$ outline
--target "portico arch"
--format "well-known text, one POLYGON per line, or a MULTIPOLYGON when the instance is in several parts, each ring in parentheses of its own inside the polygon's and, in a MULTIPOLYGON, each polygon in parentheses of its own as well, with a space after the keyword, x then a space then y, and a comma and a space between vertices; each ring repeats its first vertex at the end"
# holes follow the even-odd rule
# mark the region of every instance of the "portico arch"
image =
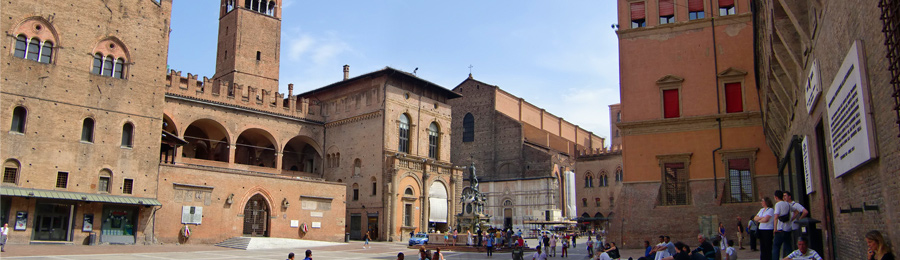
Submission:
POLYGON ((258 128, 251 128, 243 131, 238 137, 235 143, 235 163, 249 165, 264 167, 275 168, 277 164, 277 159, 276 155, 278 146, 274 138, 268 131, 258 128))
POLYGON ((181 136, 189 143, 182 148, 182 157, 225 162, 228 162, 229 156, 229 134, 225 128, 217 121, 210 119, 198 119, 189 125, 181 136))
POLYGON ((299 135, 290 139, 285 145, 282 151, 282 170, 298 171, 321 174, 322 169, 322 155, 321 150, 316 142, 312 138, 305 136, 299 135))

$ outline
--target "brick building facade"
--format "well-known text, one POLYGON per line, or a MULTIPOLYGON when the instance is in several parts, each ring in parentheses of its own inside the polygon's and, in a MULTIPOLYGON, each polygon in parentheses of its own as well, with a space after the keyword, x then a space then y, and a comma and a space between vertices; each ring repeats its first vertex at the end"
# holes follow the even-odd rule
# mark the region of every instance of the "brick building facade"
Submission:
POLYGON ((496 227, 523 228, 524 221, 535 220, 568 220, 577 217, 575 190, 568 187, 577 182, 574 172, 576 166, 575 157, 579 154, 596 153, 604 149, 603 138, 549 113, 495 86, 474 79, 470 76, 452 90, 461 93, 462 98, 450 100, 453 116, 452 130, 455 134, 452 140, 452 162, 456 165, 468 165, 474 161, 482 190, 488 197, 485 213, 493 216, 492 225, 496 227))
POLYGON ((867 250, 864 234, 871 230, 878 230, 895 245, 900 238, 898 219, 900 212, 898 189, 900 166, 900 139, 898 135, 898 104, 900 100, 898 60, 898 23, 900 2, 896 1, 755 1, 757 71, 767 144, 781 161, 778 174, 780 187, 792 191, 797 201, 809 209, 811 218, 822 221, 812 229, 811 245, 828 259, 860 259, 866 257, 867 250))
POLYGON ((621 131, 624 172, 624 191, 618 205, 629 205, 618 215, 625 220, 623 242, 626 247, 635 247, 659 235, 671 235, 673 240, 694 241, 698 233, 712 235, 718 222, 726 223, 733 235, 736 217, 747 219, 757 213, 760 200, 775 190, 776 157, 765 143, 760 107, 757 99, 752 47, 753 34, 749 0, 724 1, 650 0, 618 0, 620 84, 622 120, 617 125, 621 131))
POLYGON ((624 208, 621 203, 617 203, 621 197, 623 189, 624 172, 622 162, 621 140, 620 131, 616 125, 621 119, 622 113, 620 104, 609 105, 610 135, 610 149, 598 153, 580 154, 576 160, 577 167, 575 172, 577 207, 579 215, 577 219, 582 232, 599 232, 611 239, 606 241, 622 241, 624 225, 620 210, 624 208))
POLYGON ((368 229, 379 240, 399 239, 402 233, 425 230, 429 222, 451 224, 461 171, 449 165, 450 107, 447 101, 460 95, 404 72, 388 68, 349 79, 346 66, 342 81, 296 96, 291 84, 287 94, 277 93, 281 11, 281 1, 221 1, 217 68, 213 79, 174 71, 165 72, 172 0, 123 0, 110 3, 99 1, 72 3, 57 1, 28 2, 3 7, 1 29, 8 33, 3 42, 3 90, 0 94, 5 110, 0 119, 9 131, 2 139, 0 154, 4 161, 2 220, 11 224, 10 242, 51 241, 84 244, 94 232, 102 243, 216 243, 235 236, 261 236, 341 241, 346 230, 357 238, 368 229))

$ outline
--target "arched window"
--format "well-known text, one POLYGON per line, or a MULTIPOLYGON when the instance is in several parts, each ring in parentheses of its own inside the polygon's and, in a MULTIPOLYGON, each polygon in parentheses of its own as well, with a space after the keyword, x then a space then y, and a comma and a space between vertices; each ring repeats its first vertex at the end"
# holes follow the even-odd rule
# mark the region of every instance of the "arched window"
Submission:
POLYGON ((120 58, 118 59, 116 59, 113 71, 113 73, 112 77, 117 78, 123 78, 124 60, 120 58))
POLYGON ((99 174, 98 187, 98 191, 100 192, 104 192, 109 193, 111 185, 112 173, 109 169, 102 169, 99 174))
POLYGON ((404 194, 407 195, 413 196, 414 194, 414 193, 413 189, 408 187, 407 189, 406 187, 404 194))
POLYGON ((123 126, 122 131, 121 147, 133 148, 133 140, 134 128, 133 124, 129 123, 125 123, 123 126))
POLYGON ((354 160, 354 166, 353 175, 356 176, 360 176, 361 174, 361 160, 358 158, 354 160))
POLYGON ((55 43, 59 42, 55 29, 50 24, 44 17, 34 16, 26 19, 18 24, 14 30, 10 34, 15 35, 16 41, 13 55, 16 57, 30 60, 42 63, 52 63, 54 49, 55 43))
POLYGON ((40 55, 39 62, 44 63, 48 63, 48 65, 51 61, 53 49, 53 43, 48 41, 45 41, 42 46, 40 51, 40 55))
POLYGON ((24 130, 27 116, 27 112, 25 108, 21 106, 16 106, 18 107, 14 108, 11 126, 10 129, 11 132, 22 133, 24 134, 24 130))
POLYGON ((109 38, 99 42, 94 49, 94 52, 91 73, 97 75, 123 79, 126 78, 129 62, 129 56, 125 47, 118 39, 113 38, 109 38))
POLYGON ((615 122, 621 122, 621 112, 619 112, 621 111, 617 112, 617 121, 615 122))
POLYGON ((26 59, 37 61, 38 61, 40 54, 41 48, 40 39, 34 38, 33 37, 28 45, 26 59))
POLYGON ((275 15, 275 1, 270 1, 268 5, 267 12, 268 15, 273 16, 275 15))
POLYGON ((585 175, 585 186, 583 187, 588 188, 593 187, 593 177, 591 173, 590 172, 585 175))
POLYGON ((587 207, 587 198, 582 198, 582 203, 583 207, 587 207))
POLYGON ((359 185, 356 183, 355 182, 352 186, 352 200, 354 201, 358 201, 359 199, 359 185))
POLYGON ((14 54, 15 57, 22 58, 24 59, 26 57, 27 49, 27 38, 23 35, 18 35, 16 39, 15 49, 14 54))
POLYGON ((81 136, 81 141, 86 142, 93 143, 94 133, 94 120, 91 118, 86 118, 83 120, 83 124, 81 136))
POLYGON ((225 9, 226 7, 225 11, 226 13, 231 11, 232 10, 233 10, 235 4, 235 0, 227 0, 226 2, 225 9))
POLYGON ((99 75, 101 74, 103 66, 103 56, 99 53, 95 53, 94 55, 93 66, 91 72, 91 73, 99 75))
POLYGON ((110 55, 105 57, 103 62, 102 75, 112 77, 113 67, 114 62, 114 58, 110 55))
POLYGON ((370 195, 375 196, 377 193, 377 179, 374 177, 371 178, 372 186, 372 194, 370 195))
POLYGON ((409 126, 410 120, 406 114, 401 114, 399 120, 399 127, 398 132, 399 138, 398 151, 405 153, 410 153, 409 147, 410 125, 409 126))
POLYGON ((20 165, 18 161, 13 159, 9 159, 4 164, 4 173, 2 181, 4 183, 17 184, 19 174, 20 165))
POLYGON ((439 145, 439 129, 436 123, 432 122, 429 126, 428 130, 429 144, 429 152, 428 156, 434 159, 438 159, 439 145))
POLYGON ((622 182, 623 180, 623 173, 621 168, 617 168, 616 173, 616 182, 622 182))
POLYGON ((463 122, 463 142, 473 142, 474 140, 474 117, 471 113, 467 113, 464 117, 463 122))

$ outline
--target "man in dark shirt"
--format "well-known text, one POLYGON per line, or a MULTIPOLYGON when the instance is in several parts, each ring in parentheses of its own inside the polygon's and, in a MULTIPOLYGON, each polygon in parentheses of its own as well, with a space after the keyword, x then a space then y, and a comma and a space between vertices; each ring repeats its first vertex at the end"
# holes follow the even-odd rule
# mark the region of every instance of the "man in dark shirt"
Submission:
POLYGON ((709 242, 707 240, 702 234, 698 235, 698 241, 700 245, 692 252, 701 252, 704 256, 708 257, 712 254, 715 254, 715 250, 712 244, 709 242))

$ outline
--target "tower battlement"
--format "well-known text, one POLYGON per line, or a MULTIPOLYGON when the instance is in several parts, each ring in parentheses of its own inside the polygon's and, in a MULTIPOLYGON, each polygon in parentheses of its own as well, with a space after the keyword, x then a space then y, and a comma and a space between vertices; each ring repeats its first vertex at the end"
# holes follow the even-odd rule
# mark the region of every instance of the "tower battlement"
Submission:
POLYGON ((202 80, 198 80, 198 76, 190 73, 183 77, 181 71, 170 70, 166 77, 166 94, 176 96, 234 106, 291 117, 322 121, 324 119, 317 113, 319 109, 317 104, 311 103, 309 99, 300 97, 293 94, 293 84, 289 84, 289 89, 287 95, 258 88, 221 80, 214 80, 204 76, 202 80))

